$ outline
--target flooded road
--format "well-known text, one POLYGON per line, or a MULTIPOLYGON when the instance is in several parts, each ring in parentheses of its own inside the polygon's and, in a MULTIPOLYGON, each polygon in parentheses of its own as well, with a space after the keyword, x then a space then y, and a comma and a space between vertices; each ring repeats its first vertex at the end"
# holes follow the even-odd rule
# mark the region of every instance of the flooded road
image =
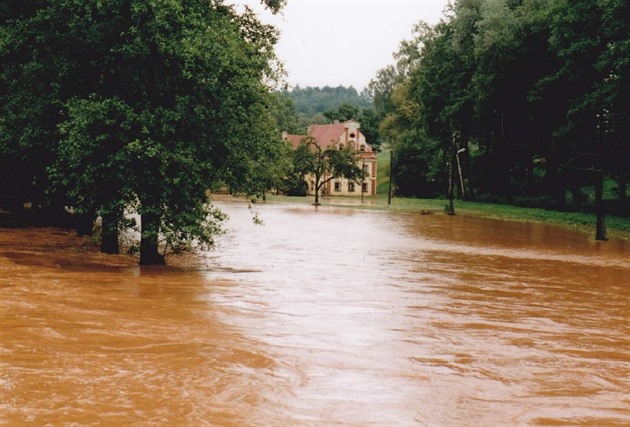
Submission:
POLYGON ((630 426, 630 241, 595 242, 583 234, 539 224, 521 224, 458 216, 397 214, 274 204, 256 207, 265 225, 255 226, 245 203, 223 201, 222 207, 230 216, 229 233, 221 239, 217 251, 207 254, 202 263, 184 262, 165 268, 141 268, 125 257, 107 257, 76 246, 77 240, 62 232, 47 230, 0 230, 0 425, 271 426, 630 426))

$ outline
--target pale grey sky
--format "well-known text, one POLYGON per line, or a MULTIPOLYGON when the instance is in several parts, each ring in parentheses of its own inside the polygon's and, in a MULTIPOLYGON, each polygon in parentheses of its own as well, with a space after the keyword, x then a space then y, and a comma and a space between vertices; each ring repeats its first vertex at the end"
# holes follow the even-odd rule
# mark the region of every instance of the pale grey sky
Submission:
POLYGON ((430 24, 438 23, 449 0, 342 0, 338 1, 322 0, 290 0, 279 16, 273 16, 261 8, 259 0, 233 0, 232 3, 247 4, 258 12, 263 22, 272 24, 281 30, 281 38, 276 48, 277 55, 283 62, 288 73, 287 82, 292 86, 353 86, 359 91, 366 86, 379 69, 394 63, 392 55, 397 49, 401 40, 410 38, 413 25, 422 20, 430 24))

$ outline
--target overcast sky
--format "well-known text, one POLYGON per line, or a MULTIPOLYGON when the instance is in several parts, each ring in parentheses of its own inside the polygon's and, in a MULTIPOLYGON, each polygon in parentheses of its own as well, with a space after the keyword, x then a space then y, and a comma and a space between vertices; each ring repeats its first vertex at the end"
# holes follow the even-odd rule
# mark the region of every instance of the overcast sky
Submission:
POLYGON ((449 0, 343 0, 339 1, 325 0, 289 0, 280 16, 273 16, 259 6, 260 0, 233 0, 233 3, 246 3, 259 13, 263 22, 272 24, 281 30, 281 38, 276 48, 277 55, 283 62, 288 73, 287 81, 292 86, 353 86, 360 92, 375 75, 378 69, 394 63, 392 55, 397 49, 401 40, 410 38, 413 25, 422 20, 431 24, 437 24, 449 0))

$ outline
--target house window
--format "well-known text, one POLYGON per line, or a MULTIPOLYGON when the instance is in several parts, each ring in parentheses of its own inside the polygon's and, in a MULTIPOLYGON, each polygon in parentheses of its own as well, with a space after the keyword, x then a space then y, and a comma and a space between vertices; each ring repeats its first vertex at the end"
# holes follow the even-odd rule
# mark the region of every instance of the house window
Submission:
POLYGON ((362 192, 365 193, 368 191, 368 185, 367 183, 363 183, 362 186, 362 192))
POLYGON ((366 152, 366 148, 365 144, 362 144, 360 147, 360 151, 364 152, 365 150, 366 152))
POLYGON ((344 146, 343 144, 339 144, 339 150, 341 150, 345 147, 344 146))
POLYGON ((350 138, 354 138, 355 136, 355 134, 354 133, 350 133, 349 136, 350 138))
POLYGON ((341 183, 339 182, 335 182, 334 185, 334 191, 337 192, 341 191, 341 183))
POLYGON ((364 163, 363 168, 363 170, 364 174, 368 177, 370 176, 369 171, 369 165, 365 165, 364 163))
POLYGON ((348 192, 355 192, 355 184, 353 182, 349 182, 351 183, 348 183, 348 192))

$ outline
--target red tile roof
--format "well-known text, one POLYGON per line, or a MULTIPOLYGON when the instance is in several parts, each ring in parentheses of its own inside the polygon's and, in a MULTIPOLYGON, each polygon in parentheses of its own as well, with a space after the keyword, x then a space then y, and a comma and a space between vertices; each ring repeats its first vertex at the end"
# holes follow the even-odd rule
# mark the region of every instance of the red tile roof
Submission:
POLYGON ((344 134, 345 130, 345 125, 342 123, 334 123, 336 124, 317 125, 313 125, 309 127, 309 131, 308 135, 314 137, 317 141, 319 146, 323 149, 327 149, 330 145, 338 143, 340 137, 344 134))
POLYGON ((336 123, 332 124, 314 125, 309 126, 308 135, 283 134, 284 139, 288 140, 296 149, 304 137, 308 136, 315 138, 319 146, 323 149, 327 149, 332 145, 336 145, 344 134, 346 130, 345 123, 336 123))

